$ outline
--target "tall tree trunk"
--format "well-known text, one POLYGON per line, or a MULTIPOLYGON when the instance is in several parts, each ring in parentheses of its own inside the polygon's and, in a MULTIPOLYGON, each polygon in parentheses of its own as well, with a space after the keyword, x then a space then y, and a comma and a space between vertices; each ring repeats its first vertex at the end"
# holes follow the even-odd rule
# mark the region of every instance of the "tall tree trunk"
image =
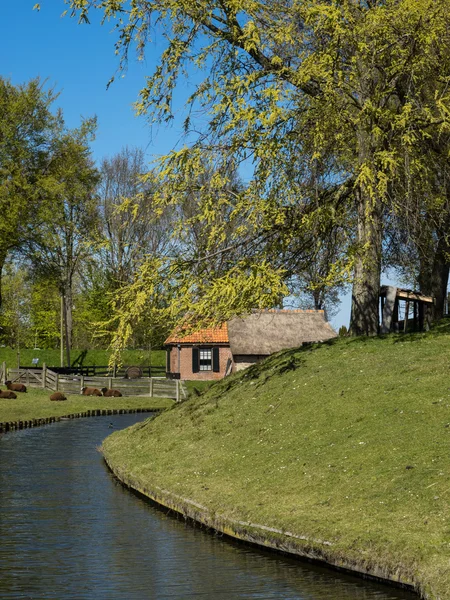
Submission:
POLYGON ((357 240, 359 249, 355 265, 350 326, 350 335, 365 335, 372 336, 378 334, 379 324, 379 296, 381 269, 382 223, 382 206, 380 200, 371 198, 369 194, 359 187, 355 191, 358 224, 357 233, 357 240))
POLYGON ((435 304, 433 307, 433 317, 435 321, 444 317, 445 306, 449 276, 449 266, 443 259, 435 262, 433 273, 433 295, 436 300, 435 304))
POLYGON ((71 366, 70 358, 70 354, 72 345, 72 334, 73 324, 72 305, 73 307, 72 289, 70 285, 67 285, 64 294, 64 324, 65 330, 66 350, 66 354, 67 366, 71 366))
POLYGON ((2 284, 3 270, 6 260, 6 253, 0 253, 0 309, 2 306, 2 284))

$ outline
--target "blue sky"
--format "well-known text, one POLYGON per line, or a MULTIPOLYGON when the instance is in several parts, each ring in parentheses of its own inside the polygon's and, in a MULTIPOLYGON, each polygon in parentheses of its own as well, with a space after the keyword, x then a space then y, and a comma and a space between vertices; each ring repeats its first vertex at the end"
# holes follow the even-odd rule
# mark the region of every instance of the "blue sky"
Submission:
MULTIPOLYGON (((92 146, 95 160, 116 154, 124 145, 144 147, 149 162, 159 155, 166 153, 180 143, 182 135, 181 125, 182 99, 190 91, 188 83, 184 83, 179 92, 179 119, 175 119, 173 125, 151 129, 145 119, 134 115, 133 105, 145 80, 145 76, 151 74, 158 52, 158 44, 150 44, 145 61, 139 62, 131 55, 127 73, 117 75, 114 83, 106 90, 109 79, 116 74, 119 63, 114 51, 115 36, 112 22, 100 26, 99 17, 94 14, 90 25, 79 25, 76 19, 61 16, 66 7, 63 0, 40 0, 40 12, 32 10, 36 0, 14 0, 10 2, 3 2, 1 36, 0 34, 1 75, 10 79, 16 85, 37 76, 44 80, 60 94, 55 105, 62 108, 68 127, 77 127, 82 117, 98 116, 98 128, 96 138, 92 146)), ((350 295, 343 297, 340 313, 331 321, 336 329, 343 324, 348 325, 350 313, 350 295)))
POLYGON ((151 47, 146 60, 140 63, 132 56, 126 73, 117 76, 115 81, 107 91, 107 84, 111 76, 115 75, 119 64, 114 52, 115 35, 112 31, 113 24, 100 25, 94 14, 91 25, 78 24, 76 18, 60 17, 66 7, 63 0, 41 0, 41 11, 32 11, 36 0, 15 0, 2 6, 2 29, 0 38, 1 66, 1 76, 9 77, 14 84, 21 83, 38 76, 61 94, 55 104, 62 108, 68 127, 77 127, 82 117, 98 116, 97 136, 93 146, 93 152, 96 159, 115 154, 125 145, 139 146, 145 148, 149 161, 157 154, 166 153, 180 141, 181 129, 177 124, 151 131, 144 118, 135 117, 132 105, 152 68, 152 55, 156 57, 157 47, 151 47))

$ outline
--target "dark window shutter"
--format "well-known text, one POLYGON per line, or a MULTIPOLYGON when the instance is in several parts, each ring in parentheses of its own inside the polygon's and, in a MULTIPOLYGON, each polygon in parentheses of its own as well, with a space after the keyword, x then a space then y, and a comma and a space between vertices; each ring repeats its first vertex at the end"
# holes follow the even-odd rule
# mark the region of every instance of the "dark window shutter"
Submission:
POLYGON ((192 351, 192 372, 195 373, 199 372, 199 349, 197 348, 193 348, 192 351))
POLYGON ((219 348, 217 347, 213 347, 212 352, 212 360, 213 372, 220 372, 219 353, 219 348))
POLYGON ((171 372, 171 349, 173 348, 169 347, 167 348, 166 357, 166 372, 169 373, 171 372))

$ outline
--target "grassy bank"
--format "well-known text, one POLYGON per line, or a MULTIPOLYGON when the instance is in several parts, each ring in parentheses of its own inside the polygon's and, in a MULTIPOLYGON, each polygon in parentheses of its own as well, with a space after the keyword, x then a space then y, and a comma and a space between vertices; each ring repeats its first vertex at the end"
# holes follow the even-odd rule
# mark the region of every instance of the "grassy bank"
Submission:
MULTIPOLYGON (((212 386, 204 395, 192 398, 146 424, 115 433, 103 443, 103 451, 111 466, 147 490, 167 490, 204 506, 212 520, 249 521, 306 538, 302 540, 291 539, 290 544, 307 547, 331 561, 359 567, 414 583, 417 589, 430 598, 450 598, 450 364, 449 360, 450 324, 443 324, 431 333, 371 339, 340 339, 332 343, 279 354, 243 373, 212 386)), ((266 532, 266 536, 283 539, 283 535, 266 532)))
MULTIPOLYGON (((128 365, 147 366, 150 364, 153 366, 165 366, 166 354, 164 350, 130 350, 126 350, 123 355, 123 364, 128 365)), ((20 349, 20 364, 24 366, 32 366, 32 358, 39 358, 38 367, 45 363, 49 366, 60 366, 60 353, 59 349, 20 349)), ((73 349, 71 352, 71 362, 78 364, 77 359, 81 359, 82 365, 90 365, 103 366, 108 365, 110 353, 108 350, 87 350, 73 349)), ((18 358, 16 349, 10 348, 0 347, 0 363, 6 361, 8 367, 17 367, 18 358)))
POLYGON ((152 408, 156 409, 167 408, 173 405, 173 400, 161 398, 131 397, 110 398, 104 397, 90 397, 79 395, 67 395, 68 400, 61 402, 50 401, 49 397, 52 392, 45 390, 29 388, 28 393, 18 394, 17 400, 0 399, 0 422, 5 422, 63 416, 70 414, 74 414, 96 409, 119 409, 152 408))

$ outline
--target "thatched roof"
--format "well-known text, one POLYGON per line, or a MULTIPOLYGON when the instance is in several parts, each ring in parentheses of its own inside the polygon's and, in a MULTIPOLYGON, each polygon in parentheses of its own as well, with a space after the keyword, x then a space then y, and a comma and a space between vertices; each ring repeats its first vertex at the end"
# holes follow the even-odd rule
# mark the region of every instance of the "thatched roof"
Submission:
POLYGON ((297 347, 306 342, 314 342, 323 341, 337 337, 336 333, 325 319, 323 311, 277 310, 257 312, 240 318, 234 318, 228 322, 228 332, 232 355, 269 355, 280 350, 297 347))

